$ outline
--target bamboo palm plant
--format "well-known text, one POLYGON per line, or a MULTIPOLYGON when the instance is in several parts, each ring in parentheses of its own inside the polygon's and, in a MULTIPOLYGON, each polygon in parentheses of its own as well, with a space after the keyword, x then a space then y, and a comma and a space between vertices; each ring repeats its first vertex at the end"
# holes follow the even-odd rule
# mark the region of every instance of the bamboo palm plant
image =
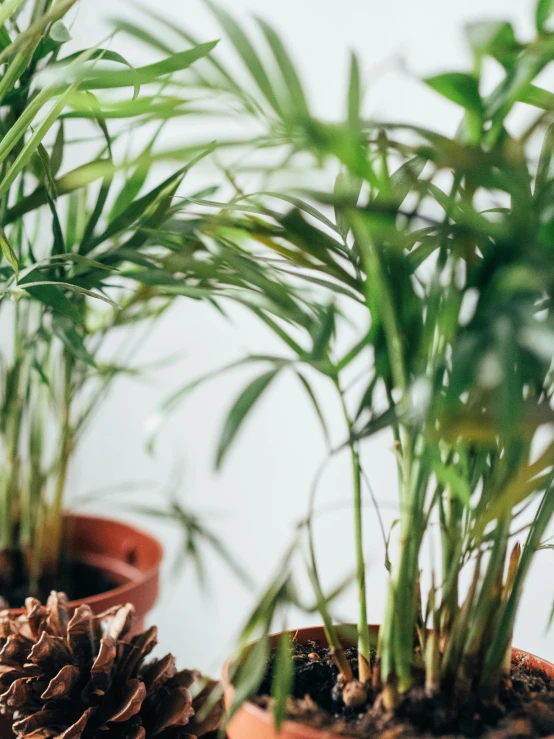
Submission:
MULTIPOLYGON (((353 478, 343 485, 353 507, 353 544, 359 600, 357 623, 359 674, 354 676, 341 648, 340 631, 333 619, 333 595, 323 590, 313 543, 314 496, 277 573, 245 627, 240 643, 259 637, 237 668, 235 706, 256 691, 265 674, 270 647, 268 636, 291 606, 318 609, 343 683, 363 682, 362 704, 372 690, 386 708, 396 708, 423 671, 427 691, 463 697, 478 689, 494 696, 509 677, 512 634, 525 580, 534 557, 543 544, 554 512, 554 446, 552 442, 554 251, 554 95, 535 81, 554 59, 553 3, 541 0, 536 7, 536 37, 520 41, 508 21, 471 24, 466 31, 474 62, 472 71, 441 74, 424 82, 464 110, 456 137, 409 124, 368 121, 362 115, 362 82, 358 60, 352 56, 345 119, 334 124, 313 117, 298 74, 280 38, 266 22, 258 22, 266 48, 265 56, 232 16, 218 6, 209 4, 248 71, 239 97, 229 85, 221 65, 212 58, 194 84, 221 91, 221 100, 233 100, 239 121, 251 116, 263 133, 243 143, 234 176, 235 195, 224 204, 202 199, 201 205, 213 208, 213 228, 198 239, 198 250, 181 256, 179 271, 199 275, 204 288, 249 307, 283 341, 283 354, 245 357, 263 370, 240 394, 226 418, 216 454, 220 466, 248 414, 279 375, 291 371, 299 378, 325 429, 325 413, 309 378, 314 371, 324 377, 344 408, 344 439, 329 454, 349 453, 353 478), (371 661, 367 620, 363 505, 363 447, 368 437, 385 428, 392 429, 398 469, 399 526, 386 557, 390 578, 375 662, 371 661), (254 175, 247 162, 259 163, 269 150, 273 157, 263 192, 247 189, 254 175), (297 559, 306 563, 316 603, 310 607, 294 582, 297 559), (490 93, 483 94, 483 67, 492 58, 502 70, 502 79, 490 93), (433 572, 422 571, 422 546, 439 529, 433 572), (346 320, 353 306, 360 319, 356 338, 345 352, 346 320), (294 189, 296 171, 311 166, 311 191, 294 189), (511 113, 524 105, 533 116, 522 130, 510 122, 511 113), (275 169, 282 181, 290 172, 291 189, 269 192, 275 169), (332 170, 341 169, 333 187, 325 185, 332 170)), ((282 721, 293 675, 286 637, 273 672, 276 717, 282 721)), ((198 382, 193 382, 168 399, 162 411, 169 414, 198 382)))
MULTIPOLYGON (((211 51, 215 43, 193 45, 181 41, 180 50, 165 49, 163 58, 136 68, 113 48, 113 36, 96 47, 66 52, 76 0, 7 0, 0 4, 0 311, 3 328, 0 393, 0 593, 24 572, 28 578, 28 592, 35 592, 42 574, 54 575, 59 563, 68 468, 86 424, 118 374, 138 372, 131 362, 135 337, 122 329, 150 325, 171 304, 171 296, 159 294, 154 277, 166 273, 164 264, 171 252, 156 240, 156 230, 189 205, 177 192, 190 167, 205 154, 183 147, 179 152, 157 149, 155 145, 167 121, 187 115, 192 109, 183 95, 184 70, 211 51), (163 179, 157 164, 166 162, 163 179)), ((119 32, 134 33, 133 23, 119 23, 119 32)))

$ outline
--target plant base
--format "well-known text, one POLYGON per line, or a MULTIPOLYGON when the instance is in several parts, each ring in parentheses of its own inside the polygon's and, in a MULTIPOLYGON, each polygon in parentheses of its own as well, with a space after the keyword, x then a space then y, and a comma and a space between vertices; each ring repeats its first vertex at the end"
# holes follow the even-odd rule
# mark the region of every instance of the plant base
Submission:
MULTIPOLYGON (((505 739, 512 737, 536 739, 554 734, 554 665, 519 650, 514 650, 513 665, 513 685, 502 692, 498 701, 492 701, 480 696, 471 696, 454 712, 451 702, 441 695, 428 696, 422 688, 414 688, 402 703, 396 713, 386 712, 370 695, 367 705, 354 710, 346 708, 334 688, 338 672, 329 656, 322 629, 312 628, 295 631, 295 683, 294 696, 289 702, 288 719, 283 726, 280 734, 276 733, 271 712, 271 699, 267 696, 271 683, 271 661, 259 695, 254 701, 244 705, 232 720, 228 731, 230 739, 329 739, 335 737, 366 739, 380 736, 384 739, 412 739, 459 736, 505 739)), ((344 644, 355 675, 357 671, 356 649, 344 644)), ((227 702, 231 700, 232 688, 227 684, 227 702)), ((372 634, 376 636, 377 628, 372 626, 372 634)))

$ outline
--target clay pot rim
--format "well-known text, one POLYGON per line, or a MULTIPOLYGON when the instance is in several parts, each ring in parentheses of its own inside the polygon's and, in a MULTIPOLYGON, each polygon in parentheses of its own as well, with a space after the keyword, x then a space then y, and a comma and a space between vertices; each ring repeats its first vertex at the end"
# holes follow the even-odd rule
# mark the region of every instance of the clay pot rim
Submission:
MULTIPOLYGON (((285 737, 300 739, 355 739, 344 735, 338 735, 327 730, 320 730, 297 721, 285 720, 281 726, 280 732, 285 737)), ((295 641, 298 636, 308 642, 317 633, 319 641, 326 642, 323 626, 312 626, 269 634, 270 644, 277 641, 284 632, 293 635, 295 641)), ((239 712, 244 711, 252 721, 260 722, 267 727, 275 727, 271 712, 257 705, 251 701, 247 701, 240 707, 239 712)), ((514 648, 513 654, 521 656, 530 661, 533 666, 544 671, 554 677, 554 664, 527 651, 514 648)), ((229 677, 229 669, 233 658, 228 658, 222 668, 222 681, 224 689, 225 704, 226 708, 230 706, 234 692, 234 688, 229 677)), ((370 623, 369 627, 372 634, 377 635, 380 625, 370 623)), ((341 639, 343 646, 352 645, 347 639, 341 639)), ((256 643, 256 640, 246 645, 246 648, 256 643)))
MULTIPOLYGON (((133 602, 134 591, 158 577, 159 568, 163 558, 163 547, 156 537, 140 528, 117 519, 91 514, 81 514, 66 512, 63 517, 65 521, 73 521, 77 520, 104 525, 116 525, 125 531, 126 535, 135 538, 151 547, 153 554, 151 566, 144 568, 134 565, 124 564, 127 572, 124 576, 125 580, 122 584, 98 594, 71 601, 68 604, 70 608, 76 608, 84 604, 90 605, 95 612, 95 606, 102 603, 107 597, 111 600, 123 604, 129 601, 133 602), (131 569, 135 574, 134 578, 129 576, 131 569)), ((99 553, 99 556, 111 560, 115 563, 124 563, 114 555, 99 553)), ((14 616, 20 615, 26 612, 24 608, 9 609, 14 616)), ((87 553, 85 552, 78 558, 83 561, 87 561, 87 553)), ((99 564, 93 563, 100 569, 109 569, 99 564)), ((95 557, 92 552, 91 558, 95 557)))

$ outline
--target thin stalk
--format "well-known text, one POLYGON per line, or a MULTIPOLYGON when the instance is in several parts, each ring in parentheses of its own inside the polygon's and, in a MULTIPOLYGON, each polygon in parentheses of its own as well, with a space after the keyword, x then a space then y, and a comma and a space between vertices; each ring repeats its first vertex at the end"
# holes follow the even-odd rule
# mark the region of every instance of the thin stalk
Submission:
POLYGON ((466 646, 462 660, 462 670, 468 677, 473 676, 479 660, 483 658, 486 647, 487 632, 490 627, 491 621, 499 604, 501 593, 499 586, 499 572, 502 577, 506 554, 507 542, 511 520, 509 512, 503 516, 498 522, 494 540, 485 576, 474 610, 472 620, 472 627, 467 638, 466 646))
POLYGON ((370 639, 367 614, 366 578, 363 545, 361 473, 358 450, 352 445, 351 449, 354 487, 354 516, 357 584, 359 601, 358 622, 358 650, 359 680, 364 683, 370 680, 371 676, 370 659, 370 639))
MULTIPOLYGON (((367 614, 367 600, 365 564, 363 544, 362 479, 359 455, 356 445, 350 444, 353 478, 354 537, 355 547, 356 575, 358 598, 358 622, 357 626, 358 646, 359 679, 363 684, 371 679, 370 654, 370 638, 367 614)), ((340 398, 345 419, 350 437, 352 434, 352 424, 338 378, 335 378, 335 384, 340 398)))
POLYGON ((46 545, 45 570, 54 571, 58 564, 61 549, 62 533, 62 520, 66 483, 69 464, 73 450, 73 433, 71 423, 71 404, 73 392, 72 383, 73 368, 75 360, 70 353, 64 351, 62 355, 65 367, 64 400, 62 412, 62 427, 60 443, 60 454, 57 467, 56 485, 52 502, 48 511, 46 523, 48 540, 46 545))
POLYGON ((432 695, 438 692, 440 688, 440 652, 439 648, 440 636, 440 612, 436 605, 436 591, 434 575, 431 590, 429 596, 429 611, 431 612, 433 621, 430 634, 427 639, 425 654, 425 688, 428 693, 432 695))
POLYGON ((494 684, 497 678, 507 651, 512 634, 516 611, 520 600, 524 582, 535 553, 538 549, 547 527, 554 515, 554 492, 551 481, 544 494, 538 511, 533 522, 521 555, 519 565, 510 594, 498 620, 488 648, 482 674, 482 684, 487 685, 494 684))
POLYGON ((347 659, 337 631, 335 627, 331 616, 327 607, 327 602, 323 593, 319 577, 311 527, 311 520, 307 522, 308 535, 308 544, 310 563, 308 569, 310 580, 316 596, 317 605, 324 624, 324 632, 335 663, 344 682, 347 683, 353 681, 353 676, 349 661, 347 659))
MULTIPOLYGON (((504 607, 513 588, 521 558, 521 546, 517 541, 512 550, 510 557, 508 571, 502 597, 504 607)), ((502 666, 502 671, 505 678, 509 679, 511 671, 512 651, 513 625, 510 631, 509 643, 505 653, 504 660, 502 666)))
POLYGON ((459 665, 469 622, 473 608, 481 571, 482 552, 479 552, 476 559, 474 571, 471 583, 465 600, 458 612, 451 629, 442 663, 442 680, 448 687, 454 682, 459 665))

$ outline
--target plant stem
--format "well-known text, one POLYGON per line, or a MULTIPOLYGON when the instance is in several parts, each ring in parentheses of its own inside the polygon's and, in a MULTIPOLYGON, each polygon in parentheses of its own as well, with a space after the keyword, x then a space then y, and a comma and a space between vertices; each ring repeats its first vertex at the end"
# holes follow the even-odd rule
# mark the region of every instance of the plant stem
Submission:
MULTIPOLYGON (((359 680, 364 683, 370 680, 371 676, 370 659, 370 640, 367 611, 366 577, 363 544, 362 486, 361 467, 357 445, 350 443, 353 478, 353 484, 354 498, 353 502, 354 514, 354 531, 357 587, 358 593, 358 622, 357 626, 358 646, 359 680)), ((335 384, 340 397, 343 411, 348 430, 349 436, 352 436, 352 424, 338 377, 335 377, 335 384)))
POLYGON ((361 475, 359 453, 353 445, 351 448, 354 489, 354 514, 357 582, 359 603, 358 636, 359 681, 366 683, 371 677, 370 660, 370 639, 367 614, 366 578, 363 545, 362 512, 361 487, 361 475))
POLYGON ((311 521, 308 521, 307 525, 308 533, 308 544, 310 559, 308 570, 309 577, 315 592, 318 609, 323 619, 325 635, 336 665, 342 678, 345 683, 352 681, 353 677, 352 671, 348 660, 345 655, 344 650, 328 609, 321 585, 318 572, 313 540, 311 521))
POLYGON ((63 529, 63 507, 68 468, 73 449, 73 436, 71 424, 72 378, 75 359, 69 353, 64 351, 62 355, 65 373, 64 398, 62 413, 62 429, 60 441, 60 453, 57 470, 56 484, 52 503, 48 511, 46 524, 47 538, 45 545, 45 563, 44 570, 49 571, 55 571, 59 562, 63 529))

